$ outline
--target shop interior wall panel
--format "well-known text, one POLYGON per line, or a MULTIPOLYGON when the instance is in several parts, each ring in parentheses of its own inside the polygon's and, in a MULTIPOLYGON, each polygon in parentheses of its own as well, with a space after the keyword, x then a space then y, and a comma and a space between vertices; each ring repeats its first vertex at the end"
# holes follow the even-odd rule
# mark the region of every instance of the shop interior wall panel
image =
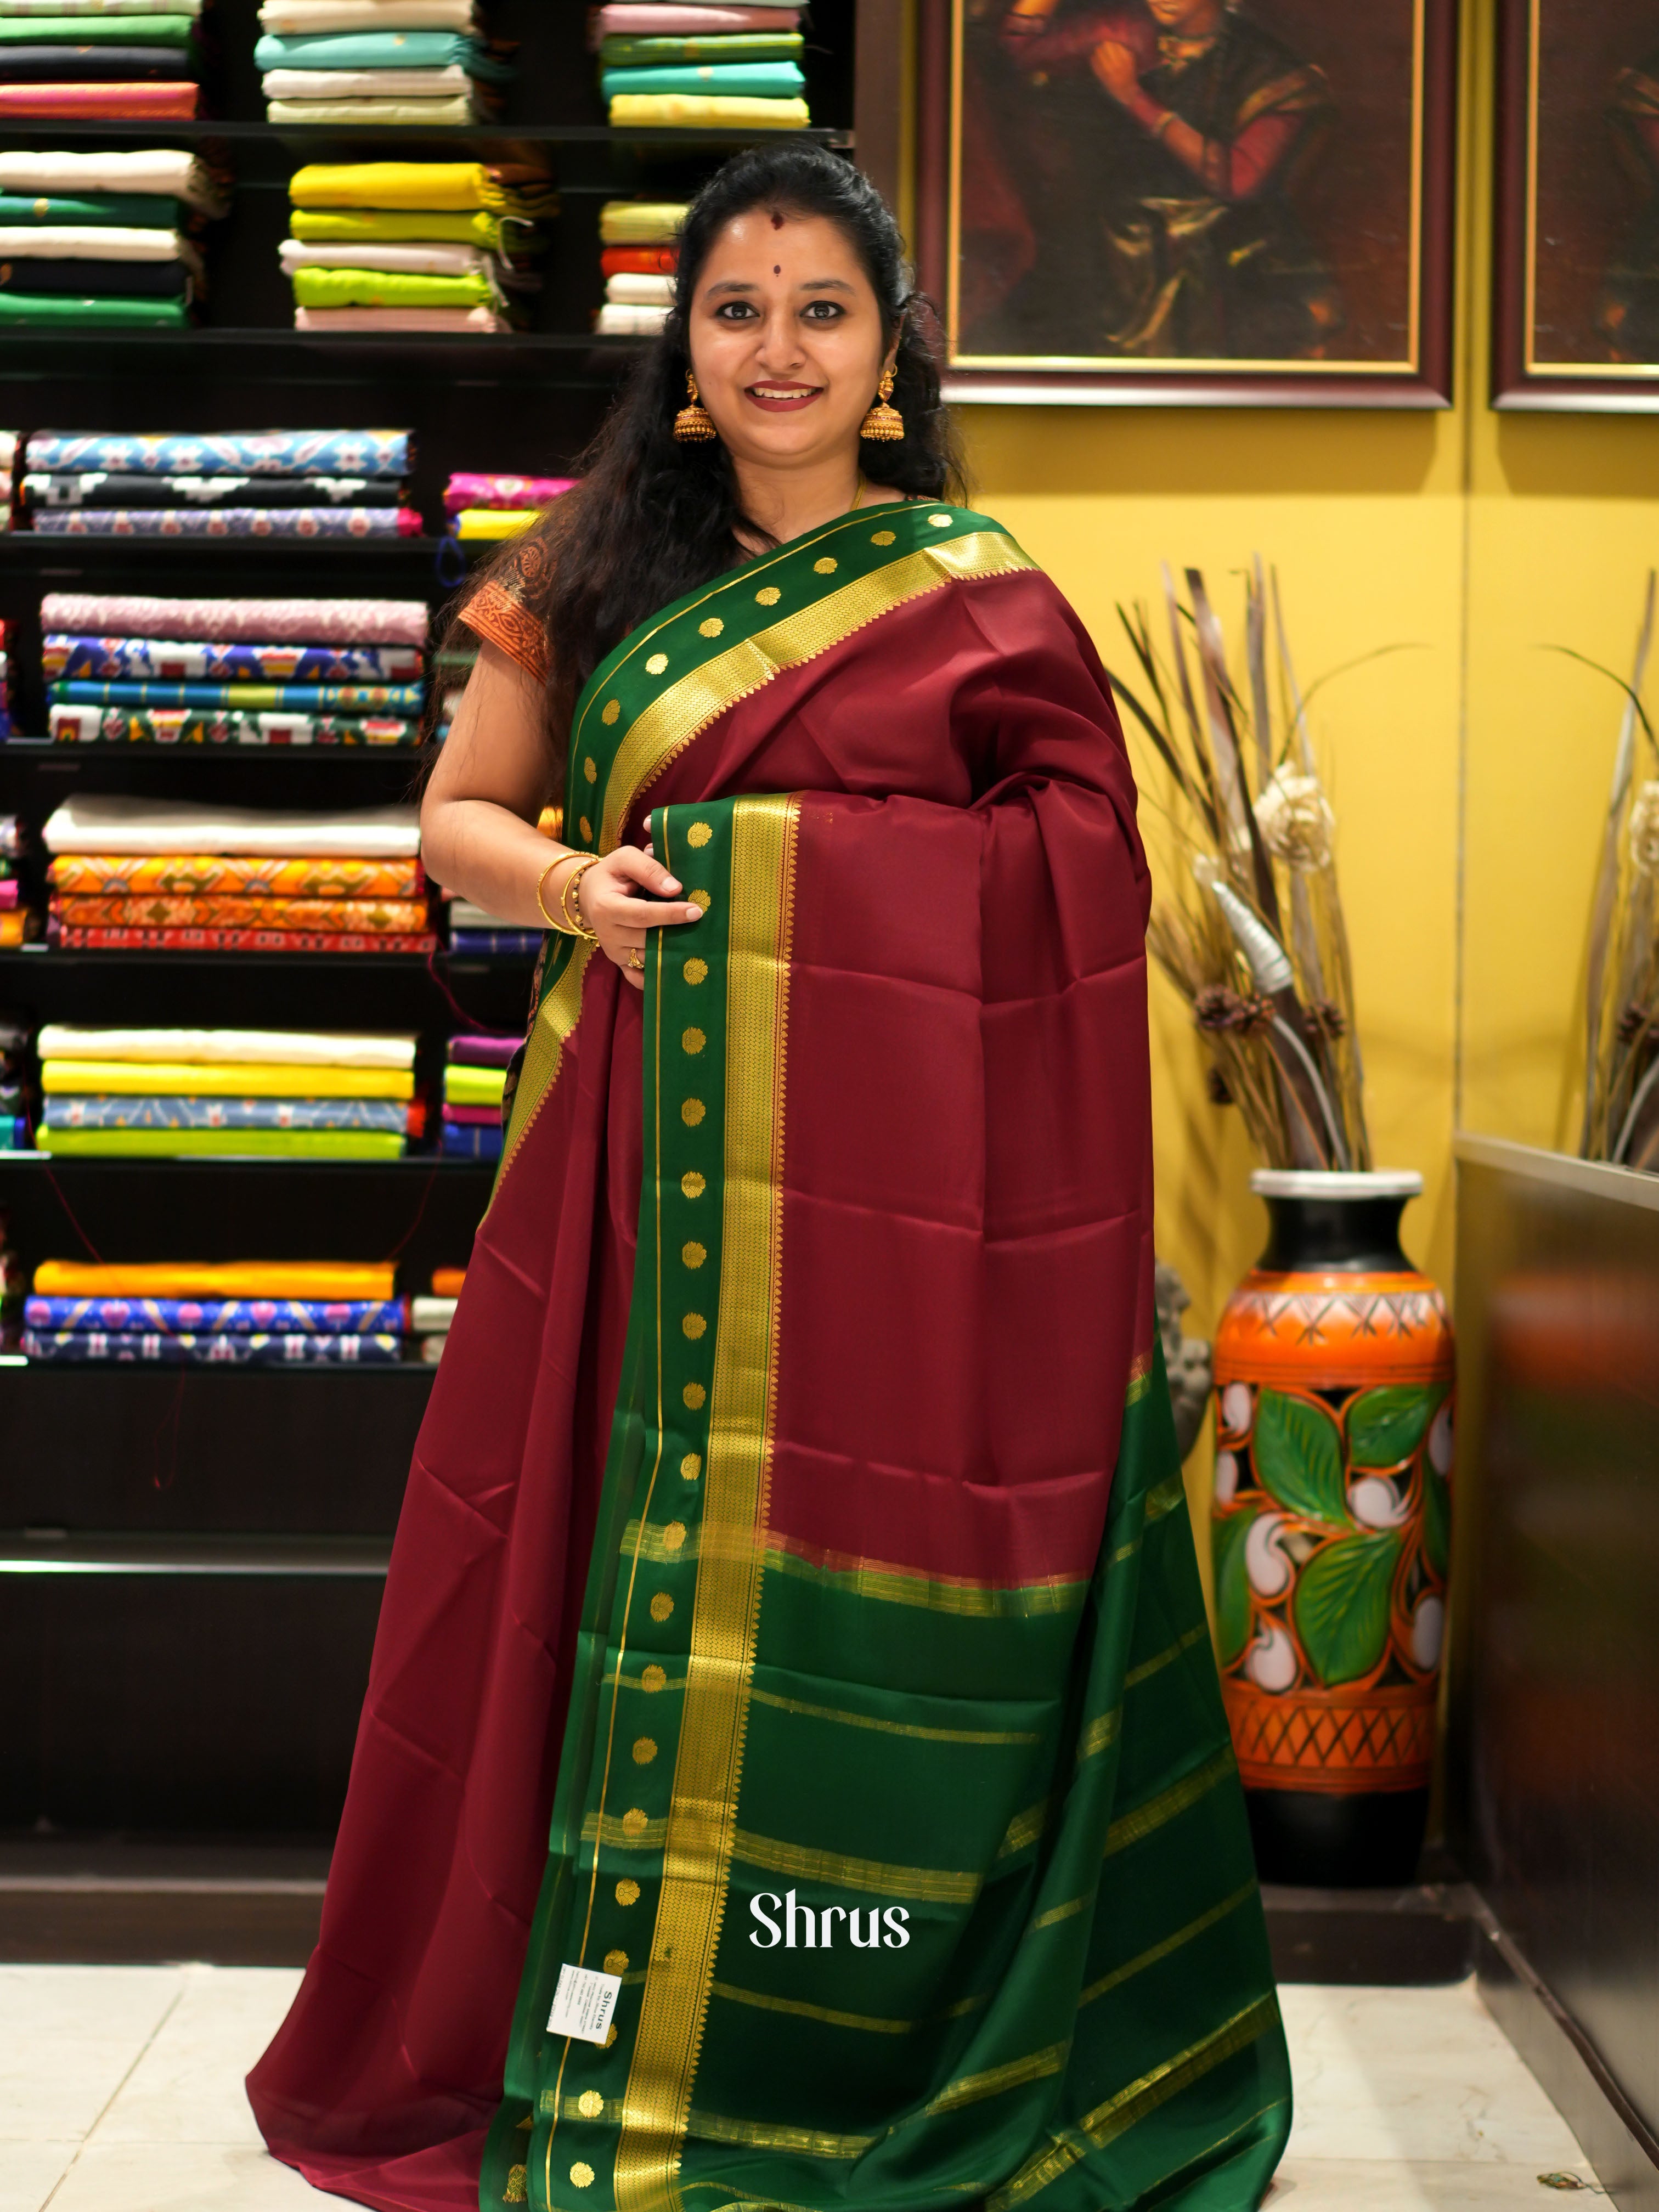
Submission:
POLYGON ((1459 1139, 1457 1264, 1462 1420, 1454 1503, 1452 1722, 1446 1757, 1452 1842, 1524 1960, 1651 2132, 1659 2127, 1659 1180, 1481 1137, 1459 1139))

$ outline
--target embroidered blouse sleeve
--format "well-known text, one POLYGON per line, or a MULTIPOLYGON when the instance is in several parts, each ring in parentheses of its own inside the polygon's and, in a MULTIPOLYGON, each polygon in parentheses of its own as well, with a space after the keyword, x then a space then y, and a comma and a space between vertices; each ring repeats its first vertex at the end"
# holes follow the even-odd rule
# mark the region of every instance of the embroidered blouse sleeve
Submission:
POLYGON ((544 626, 528 604, 528 562, 543 558, 539 546, 526 546, 514 562, 502 568, 475 593, 461 611, 461 620, 480 637, 505 653, 538 684, 545 684, 549 672, 549 649, 544 626))

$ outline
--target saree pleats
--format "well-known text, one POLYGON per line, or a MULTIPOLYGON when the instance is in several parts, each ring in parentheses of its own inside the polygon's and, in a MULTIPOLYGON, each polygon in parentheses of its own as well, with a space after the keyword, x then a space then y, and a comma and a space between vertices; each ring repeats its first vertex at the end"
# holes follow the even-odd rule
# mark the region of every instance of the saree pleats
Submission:
MULTIPOLYGON (((503 1153, 410 1474, 320 1944, 294 2011, 249 2085, 267 2141, 320 2185, 398 2212, 520 2203, 569 2212, 716 2212, 737 2204, 866 2212, 1242 2212, 1260 2203, 1289 2128, 1288 2075, 1245 1820, 1208 1639, 1152 1310, 1142 861, 1130 781, 1103 674, 1079 625, 1016 545, 986 518, 918 503, 848 515, 668 607, 600 664, 572 727, 565 835, 589 852, 649 835, 702 919, 650 934, 643 995, 586 944, 549 939, 521 1066, 507 1077, 503 1153), (613 1978, 616 2011, 603 2042, 550 2032, 566 1966, 613 1978)), ((500 581, 471 605, 472 626, 517 653, 524 613, 500 581)))

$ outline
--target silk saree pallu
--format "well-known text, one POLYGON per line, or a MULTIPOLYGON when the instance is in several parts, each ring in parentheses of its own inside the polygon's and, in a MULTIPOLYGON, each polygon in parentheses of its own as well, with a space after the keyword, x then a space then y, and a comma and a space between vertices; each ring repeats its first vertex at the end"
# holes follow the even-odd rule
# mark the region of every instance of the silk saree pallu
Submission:
MULTIPOLYGON (((1152 1318, 1142 863, 1130 780, 1103 672, 1070 610, 998 526, 957 509, 906 504, 854 514, 753 561, 661 613, 602 662, 576 708, 564 834, 599 853, 648 833, 702 919, 650 934, 643 995, 586 944, 549 939, 497 1174, 417 1448, 318 1955, 250 2094, 270 2146, 321 2185, 385 2208, 833 2208, 1238 2212, 1260 2202, 1288 2129, 1290 2087, 1245 1820, 1211 1654, 1152 1318), (592 2038, 571 2032, 572 1967, 592 2038), (418 1831, 419 1878, 391 1874, 418 1831)), ((471 626, 535 673, 542 643, 507 574, 472 604, 471 626)))

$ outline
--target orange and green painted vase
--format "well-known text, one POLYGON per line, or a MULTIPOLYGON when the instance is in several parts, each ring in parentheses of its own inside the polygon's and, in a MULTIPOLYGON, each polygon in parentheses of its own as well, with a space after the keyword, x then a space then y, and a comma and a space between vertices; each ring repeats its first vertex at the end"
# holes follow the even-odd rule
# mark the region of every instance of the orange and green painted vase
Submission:
POLYGON ((1271 1212, 1268 1247, 1226 1305, 1214 1346, 1217 1462, 1212 1515, 1214 1579, 1223 1687, 1263 1880, 1304 1885, 1367 1886, 1413 1881, 1425 1827, 1433 1758, 1451 1519, 1454 1340, 1443 1297, 1400 1249, 1399 1216, 1422 1185, 1417 1174, 1261 1170, 1251 1180, 1271 1212))

